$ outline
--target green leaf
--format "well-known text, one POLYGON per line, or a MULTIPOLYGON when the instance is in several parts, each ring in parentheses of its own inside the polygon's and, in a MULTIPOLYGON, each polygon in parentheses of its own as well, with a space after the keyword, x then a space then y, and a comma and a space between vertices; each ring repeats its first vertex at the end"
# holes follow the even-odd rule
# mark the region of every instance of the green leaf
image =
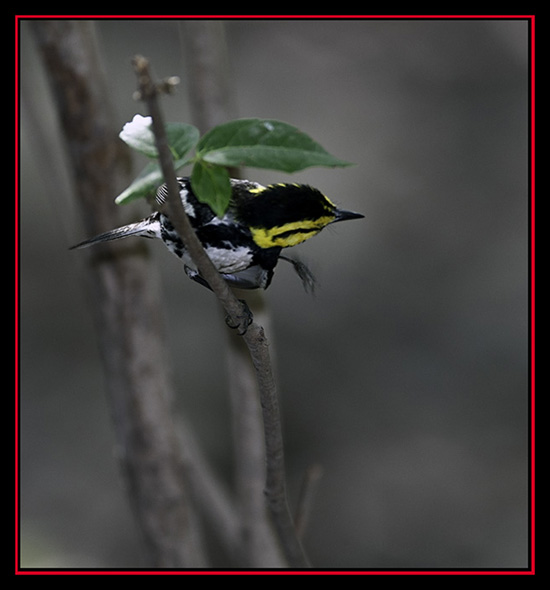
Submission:
POLYGON ((176 161, 181 159, 192 149, 196 146, 200 136, 199 130, 195 127, 191 125, 182 123, 166 123, 166 133, 169 146, 173 156, 176 161))
MULTIPOLYGON (((163 184, 164 178, 158 161, 151 161, 125 190, 116 197, 115 204, 127 204, 137 199, 145 197, 153 193, 159 185, 163 184)), ((191 163, 191 159, 182 158, 174 161, 174 167, 176 171, 191 163)))
POLYGON ((150 162, 125 190, 116 197, 115 202, 117 204, 127 204, 136 199, 145 197, 152 193, 161 182, 162 178, 162 174, 158 163, 154 162, 150 162))
POLYGON ((191 181, 192 188, 199 201, 209 205, 216 215, 221 218, 225 213, 229 204, 231 193, 231 188, 228 171, 222 167, 210 165, 200 160, 195 163, 192 170, 191 181))
POLYGON ((223 166, 246 166, 280 170, 286 172, 294 172, 313 166, 341 167, 351 165, 351 163, 335 158, 310 137, 293 126, 280 121, 254 118, 255 119, 240 119, 217 126, 203 136, 197 146, 197 157, 207 162, 223 166))

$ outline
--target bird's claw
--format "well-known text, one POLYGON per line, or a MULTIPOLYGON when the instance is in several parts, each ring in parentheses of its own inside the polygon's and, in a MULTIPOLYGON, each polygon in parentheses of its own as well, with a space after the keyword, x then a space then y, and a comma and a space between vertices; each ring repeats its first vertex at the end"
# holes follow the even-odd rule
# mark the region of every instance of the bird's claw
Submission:
MULTIPOLYGON (((233 322, 230 315, 226 315, 225 320, 226 323, 229 328, 237 330, 238 335, 243 336, 253 321, 253 315, 247 303, 243 300, 239 300, 242 306, 242 312, 237 317, 237 321, 233 322)), ((212 290, 210 286, 197 271, 185 265, 184 269, 188 277, 211 290, 212 290)))
POLYGON ((242 305, 242 313, 237 316, 237 320, 235 323, 232 319, 231 316, 227 315, 225 321, 227 326, 232 329, 236 329, 238 335, 242 336, 246 333, 248 328, 251 324, 253 320, 253 315, 247 303, 243 300, 238 300, 242 305))

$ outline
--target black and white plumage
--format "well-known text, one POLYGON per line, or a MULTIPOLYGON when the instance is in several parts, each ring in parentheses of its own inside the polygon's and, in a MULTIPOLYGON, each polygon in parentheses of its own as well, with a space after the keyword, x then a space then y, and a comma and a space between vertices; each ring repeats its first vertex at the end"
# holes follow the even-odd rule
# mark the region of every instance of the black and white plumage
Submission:
MULTIPOLYGON (((193 193, 189 178, 178 178, 181 199, 186 213, 197 236, 213 264, 227 282, 234 287, 249 289, 268 288, 279 258, 291 262, 307 288, 313 288, 313 278, 307 267, 298 261, 281 255, 282 249, 299 243, 317 233, 325 226, 335 221, 363 217, 362 215, 338 209, 319 191, 308 186, 279 184, 265 187, 258 183, 246 180, 231 179, 232 194, 229 207, 223 218, 218 218, 209 206, 199 201, 193 193)), ((183 260, 188 276, 200 283, 208 286, 195 269, 183 243, 168 217, 159 211, 142 220, 111 230, 77 244, 72 248, 80 248, 107 241, 133 236, 161 239, 170 251, 183 260)), ((157 189, 156 199, 159 204, 164 204, 167 194, 166 184, 157 189)))

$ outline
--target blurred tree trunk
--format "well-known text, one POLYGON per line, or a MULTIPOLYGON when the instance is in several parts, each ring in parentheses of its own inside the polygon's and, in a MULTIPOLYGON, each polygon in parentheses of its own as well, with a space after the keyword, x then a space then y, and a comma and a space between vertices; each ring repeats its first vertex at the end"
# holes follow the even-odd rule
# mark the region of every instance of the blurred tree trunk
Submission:
MULTIPOLYGON (((87 269, 87 288, 94 315, 117 438, 117 452, 123 468, 130 498, 153 557, 153 565, 160 567, 200 567, 206 565, 184 475, 185 467, 173 419, 170 385, 165 364, 166 355, 155 276, 148 259, 145 244, 112 243, 91 251, 87 269)), ((129 157, 123 144, 118 138, 95 41, 93 25, 90 21, 33 20, 33 28, 50 82, 73 175, 74 189, 82 215, 86 236, 110 229, 121 221, 119 208, 114 204, 114 196, 129 183, 129 157)))

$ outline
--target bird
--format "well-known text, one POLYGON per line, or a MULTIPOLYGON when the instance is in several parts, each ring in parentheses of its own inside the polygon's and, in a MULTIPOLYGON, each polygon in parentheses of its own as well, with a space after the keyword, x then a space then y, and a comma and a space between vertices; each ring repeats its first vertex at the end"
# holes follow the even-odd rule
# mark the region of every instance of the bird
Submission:
MULTIPOLYGON (((214 266, 230 286, 242 289, 267 289, 271 283, 277 263, 281 259, 291 263, 307 290, 313 290, 315 279, 307 266, 298 259, 281 254, 284 249, 295 246, 316 235, 325 227, 335 222, 363 218, 362 214, 339 208, 319 190, 308 185, 295 183, 276 183, 265 186, 250 180, 230 178, 231 196, 228 208, 223 217, 218 217, 209 205, 200 201, 193 190, 190 177, 178 177, 179 194, 185 211, 198 238, 214 266)), ((208 284, 195 267, 184 244, 167 215, 158 210, 142 220, 110 230, 76 244, 70 249, 77 249, 108 241, 135 236, 160 239, 170 251, 183 261, 187 277, 208 288, 208 284)), ((168 189, 165 183, 156 190, 156 199, 160 210, 167 199, 168 189)))

